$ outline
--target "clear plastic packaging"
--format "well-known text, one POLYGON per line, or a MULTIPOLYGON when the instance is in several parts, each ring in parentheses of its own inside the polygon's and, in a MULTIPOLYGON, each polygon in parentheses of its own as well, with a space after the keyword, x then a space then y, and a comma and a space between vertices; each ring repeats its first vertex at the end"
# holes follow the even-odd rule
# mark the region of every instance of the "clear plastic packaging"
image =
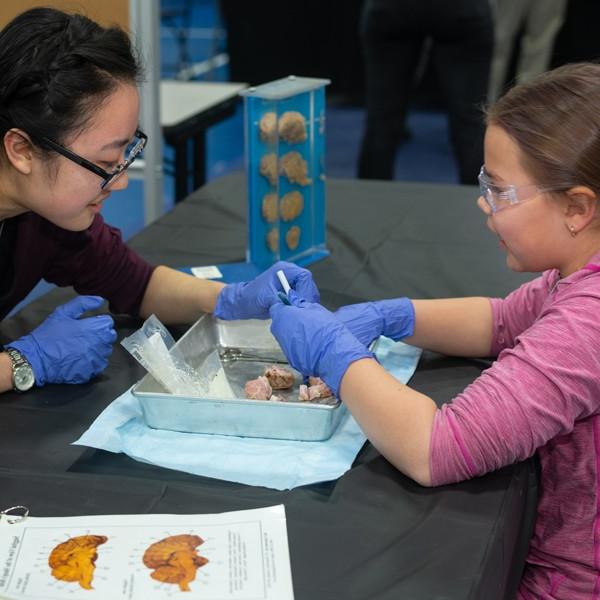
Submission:
POLYGON ((207 396, 225 398, 233 398, 233 393, 228 383, 217 350, 211 352, 197 369, 190 366, 172 336, 155 315, 151 315, 143 324, 141 328, 128 337, 123 339, 121 343, 136 360, 144 367, 163 388, 171 394, 187 396, 207 396))

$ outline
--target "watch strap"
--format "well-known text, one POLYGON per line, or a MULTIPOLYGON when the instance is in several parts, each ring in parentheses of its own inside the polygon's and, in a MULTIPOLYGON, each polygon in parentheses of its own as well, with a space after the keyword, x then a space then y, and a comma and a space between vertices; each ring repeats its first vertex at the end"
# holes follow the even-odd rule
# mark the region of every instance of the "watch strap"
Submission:
POLYGON ((21 352, 14 348, 8 346, 3 348, 7 354, 8 354, 14 364, 20 365, 20 364, 28 362, 26 358, 21 354, 21 352))
POLYGON ((27 391, 18 388, 15 381, 15 377, 16 373, 19 368, 24 366, 28 367, 31 371, 33 378, 33 370, 30 363, 24 355, 18 350, 9 346, 5 346, 4 350, 7 354, 11 362, 12 368, 12 377, 13 389, 16 391, 27 391))

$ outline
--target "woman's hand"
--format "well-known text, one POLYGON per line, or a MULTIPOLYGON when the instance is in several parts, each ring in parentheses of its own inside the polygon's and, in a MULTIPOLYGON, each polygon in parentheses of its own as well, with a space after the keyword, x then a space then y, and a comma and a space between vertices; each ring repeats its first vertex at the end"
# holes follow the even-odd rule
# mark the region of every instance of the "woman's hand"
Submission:
POLYGON ((81 315, 87 311, 99 308, 105 300, 97 296, 80 296, 57 308, 37 329, 6 346, 18 349, 30 363, 34 372, 37 386, 42 386, 47 383, 85 383, 105 369, 115 341, 117 337, 114 327, 113 319, 107 315, 96 316, 80 319, 81 315))
POLYGON ((311 302, 318 302, 320 296, 317 288, 309 271, 294 264, 280 261, 276 263, 253 280, 249 282, 230 284, 224 287, 218 297, 214 313, 216 317, 227 320, 240 319, 268 319, 271 305, 280 302, 278 295, 282 290, 281 284, 276 274, 279 269, 283 271, 292 289, 311 302))

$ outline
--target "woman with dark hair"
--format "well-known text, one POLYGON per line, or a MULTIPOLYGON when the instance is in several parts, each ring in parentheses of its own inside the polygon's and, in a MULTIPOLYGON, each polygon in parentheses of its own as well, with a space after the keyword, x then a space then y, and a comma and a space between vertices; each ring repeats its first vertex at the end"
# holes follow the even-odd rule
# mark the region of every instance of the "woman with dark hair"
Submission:
POLYGON ((272 330, 293 366, 303 373, 320 376, 340 396, 378 450, 401 471, 426 487, 469 479, 537 454, 541 465, 541 487, 536 524, 517 598, 546 598, 572 600, 597 597, 600 586, 600 180, 600 64, 576 64, 560 68, 515 87, 488 110, 485 140, 485 163, 479 174, 480 194, 478 204, 505 253, 508 267, 519 272, 543 272, 503 299, 482 297, 429 300, 392 299, 347 306, 332 314, 323 307, 290 293, 291 307, 275 302, 271 308, 272 330), (438 409, 434 400, 399 383, 378 364, 367 345, 380 335, 445 354, 471 357, 494 356, 496 362, 451 402, 438 409))
POLYGON ((224 319, 268 318, 268 308, 279 289, 275 271, 283 268, 291 285, 316 300, 319 295, 308 271, 286 263, 276 265, 252 282, 228 285, 202 280, 163 266, 151 266, 125 245, 118 230, 105 224, 99 212, 110 194, 128 186, 127 169, 140 154, 148 139, 138 127, 140 70, 127 35, 119 28, 104 28, 83 16, 40 7, 19 15, 0 32, 0 270, 0 319, 4 317, 42 278, 59 286, 73 286, 80 296, 59 308, 34 331, 5 345, 4 352, 0 352, 0 393, 11 389, 24 390, 47 383, 83 383, 104 370, 116 338, 110 315, 80 318, 86 311, 98 308, 106 297, 112 311, 145 317, 154 313, 164 324, 193 322, 202 312, 212 312, 224 319))

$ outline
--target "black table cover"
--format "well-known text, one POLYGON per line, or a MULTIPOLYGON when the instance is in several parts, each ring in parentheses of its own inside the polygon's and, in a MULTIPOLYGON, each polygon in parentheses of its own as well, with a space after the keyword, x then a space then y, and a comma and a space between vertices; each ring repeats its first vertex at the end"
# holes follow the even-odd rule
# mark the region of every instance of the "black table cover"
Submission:
MULTIPOLYGON (((110 402, 144 375, 142 370, 118 343, 105 373, 87 385, 50 385, 25 394, 7 393, 0 400, 0 509, 15 504, 27 504, 35 516, 168 512, 173 513, 217 512, 285 503, 293 579, 296 600, 505 599, 513 596, 520 576, 535 513, 538 473, 533 459, 464 483, 431 489, 421 487, 397 471, 367 442, 350 470, 338 480, 282 492, 195 476, 134 461, 126 456, 71 445, 110 402)), ((471 187, 336 180, 328 182, 328 245, 332 256, 310 267, 322 292, 322 303, 331 308, 353 301, 406 295, 417 298, 475 295, 504 295, 532 276, 510 273, 493 235, 485 228, 485 218, 475 205, 477 191, 471 187)), ((178 267, 244 260, 246 240, 245 179, 234 174, 208 184, 131 240, 131 246, 151 261, 178 267)), ((490 363, 484 360, 450 358, 425 352, 410 385, 442 404, 464 388, 490 363)), ((72 290, 54 290, 0 325, 0 342, 5 343, 38 325, 56 305, 72 297, 72 290)), ((141 320, 120 316, 116 320, 120 339, 140 327, 141 320)), ((186 327, 173 330, 176 336, 186 327)))

